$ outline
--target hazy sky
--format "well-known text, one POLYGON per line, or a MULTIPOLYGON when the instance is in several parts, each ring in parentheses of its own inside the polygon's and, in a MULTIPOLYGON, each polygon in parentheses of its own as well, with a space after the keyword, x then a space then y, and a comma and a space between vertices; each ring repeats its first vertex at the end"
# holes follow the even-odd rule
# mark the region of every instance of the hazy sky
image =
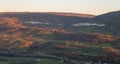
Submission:
POLYGON ((100 14, 112 11, 120 10, 120 0, 0 0, 0 12, 24 12, 22 11, 27 12, 71 12, 80 13, 95 14, 97 15, 100 14))

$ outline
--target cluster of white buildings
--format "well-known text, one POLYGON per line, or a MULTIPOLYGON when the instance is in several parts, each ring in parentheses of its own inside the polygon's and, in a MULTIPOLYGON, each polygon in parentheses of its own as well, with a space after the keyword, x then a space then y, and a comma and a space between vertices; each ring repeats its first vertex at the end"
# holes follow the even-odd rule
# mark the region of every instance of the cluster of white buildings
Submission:
MULTIPOLYGON (((78 23, 71 25, 76 27, 83 26, 105 26, 105 24, 92 23, 91 23, 85 22, 87 23, 78 23)), ((51 25, 51 23, 44 22, 34 21, 27 21, 23 23, 32 24, 36 24, 47 25, 51 25)), ((62 24, 58 24, 56 25, 60 25, 62 24)))
POLYGON ((41 24, 46 25, 50 25, 52 23, 49 23, 45 22, 47 23, 43 22, 33 21, 27 21, 23 23, 32 24, 41 24))
POLYGON ((75 27, 84 26, 105 26, 105 24, 101 24, 93 23, 78 23, 76 24, 71 25, 73 26, 77 26, 75 27))

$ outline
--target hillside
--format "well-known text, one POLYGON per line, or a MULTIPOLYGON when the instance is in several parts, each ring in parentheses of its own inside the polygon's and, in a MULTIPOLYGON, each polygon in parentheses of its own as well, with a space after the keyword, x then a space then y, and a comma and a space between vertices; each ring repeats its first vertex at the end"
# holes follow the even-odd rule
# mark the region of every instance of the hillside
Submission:
POLYGON ((37 12, 39 13, 35 12, 37 13, 33 12, 7 12, 3 13, 0 13, 0 16, 3 17, 15 17, 23 21, 37 21, 41 22, 39 21, 44 22, 54 22, 61 23, 66 22, 64 23, 69 22, 69 23, 74 22, 78 22, 82 21, 87 20, 90 18, 94 17, 94 15, 87 14, 83 14, 71 13, 62 13, 58 12, 60 13, 54 12, 50 12, 46 13, 48 12, 44 13, 41 13, 37 12))
MULTIPOLYGON (((63 60, 66 62, 73 62, 82 63, 82 62, 78 60, 81 59, 85 60, 85 62, 94 62, 99 61, 99 60, 103 62, 110 63, 114 62, 119 64, 120 56, 120 44, 119 27, 117 26, 119 23, 118 19, 119 20, 118 15, 119 17, 118 11, 116 16, 116 12, 112 13, 105 14, 91 18, 86 17, 82 18, 75 14, 76 15, 74 15, 70 13, 38 13, 26 13, 22 12, 24 13, 0 13, 1 17, 0 18, 0 54, 1 56, 10 57, 26 57, 22 59, 32 57, 37 58, 43 57, 44 58, 51 59, 63 60), (103 21, 105 16, 107 20, 107 18, 116 20, 114 22, 108 21, 103 21), (96 18, 98 18, 102 19, 101 22, 97 19, 96 18), (104 26, 99 24, 105 24, 104 26), (111 26, 114 28, 109 28, 111 26), (114 17, 117 18, 117 19, 114 19, 114 17), (95 20, 96 19, 96 21, 92 21, 95 20), (117 29, 112 29, 115 28, 117 29)), ((10 60, 9 58, 9 60, 13 62, 13 60, 10 60)), ((31 60, 35 62, 37 61, 33 60, 31 60)), ((65 63, 60 63, 63 64, 67 64, 65 63)), ((4 61, 2 60, 0 59, 0 61, 4 61)), ((19 60, 22 62, 25 62, 23 61, 19 60)), ((10 61, 5 61, 8 62, 10 61)), ((73 64, 75 63, 70 63, 73 64)))
POLYGON ((80 29, 78 30, 85 32, 92 32, 96 33, 94 32, 100 33, 111 34, 115 35, 119 35, 120 36, 119 32, 120 34, 120 11, 112 11, 114 12, 110 12, 100 15, 96 16, 93 18, 92 18, 85 22, 82 22, 74 24, 74 27, 76 27, 75 29, 77 30, 80 29), (76 29, 77 28, 78 28, 78 29, 76 29))
POLYGON ((7 12, 5 13, 0 13, 0 16, 3 17, 14 17, 20 19, 22 21, 23 21, 24 24, 28 26, 35 27, 49 28, 66 29, 70 28, 73 24, 81 22, 84 22, 93 17, 95 16, 93 15, 88 14, 84 14, 70 13, 63 13, 57 12, 59 13, 55 12, 41 13, 37 12, 39 13, 35 12, 37 13, 33 12, 7 12))
POLYGON ((1 18, 0 21, 0 27, 1 25, 0 30, 0 34, 2 39, 4 40, 4 36, 6 40, 7 38, 11 38, 15 39, 11 41, 15 41, 14 40, 16 41, 16 39, 23 39, 24 41, 24 37, 26 39, 27 36, 28 37, 30 38, 27 38, 28 40, 31 39, 33 39, 29 41, 31 41, 31 43, 36 40, 36 37, 40 39, 48 39, 59 40, 63 41, 67 40, 80 41, 93 42, 95 43, 94 39, 95 41, 96 39, 96 43, 108 41, 109 42, 115 41, 116 39, 117 38, 111 35, 107 35, 96 33, 97 34, 92 33, 94 34, 90 33, 77 33, 67 32, 63 30, 51 29, 45 28, 29 27, 25 26, 17 21, 21 21, 15 18, 11 18, 5 17, 6 18, 1 18))
POLYGON ((19 23, 21 22, 16 18, 12 18, 4 17, 5 18, 0 18, 0 25, 1 27, 0 28, 6 28, 4 27, 11 28, 25 28, 25 26, 19 23))
POLYGON ((120 30, 119 26, 120 28, 120 11, 113 11, 115 12, 111 12, 100 15, 93 18, 90 20, 93 22, 104 24, 106 24, 106 26, 108 26, 114 29, 116 29, 120 30))

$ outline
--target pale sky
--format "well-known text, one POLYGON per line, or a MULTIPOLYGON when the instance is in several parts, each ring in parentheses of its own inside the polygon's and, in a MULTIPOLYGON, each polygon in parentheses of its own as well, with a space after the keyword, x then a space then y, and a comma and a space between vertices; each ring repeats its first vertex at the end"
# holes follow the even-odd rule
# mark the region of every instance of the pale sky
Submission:
POLYGON ((96 15, 105 13, 107 12, 120 10, 120 0, 0 0, 0 12, 68 12, 81 13, 92 14, 96 15))

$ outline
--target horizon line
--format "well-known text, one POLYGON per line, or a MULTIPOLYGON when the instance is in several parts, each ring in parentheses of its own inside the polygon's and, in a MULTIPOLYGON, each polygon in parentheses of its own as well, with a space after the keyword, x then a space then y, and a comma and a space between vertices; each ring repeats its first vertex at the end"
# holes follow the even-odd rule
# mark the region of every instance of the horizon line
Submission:
POLYGON ((0 13, 64 13, 77 14, 87 14, 96 16, 99 15, 111 12, 120 11, 120 10, 114 10, 116 11, 111 11, 99 14, 86 13, 73 12, 69 12, 59 11, 52 11, 54 12, 49 11, 51 12, 47 11, 46 12, 40 11, 7 11, 3 12, 5 11, 0 11, 0 13))

